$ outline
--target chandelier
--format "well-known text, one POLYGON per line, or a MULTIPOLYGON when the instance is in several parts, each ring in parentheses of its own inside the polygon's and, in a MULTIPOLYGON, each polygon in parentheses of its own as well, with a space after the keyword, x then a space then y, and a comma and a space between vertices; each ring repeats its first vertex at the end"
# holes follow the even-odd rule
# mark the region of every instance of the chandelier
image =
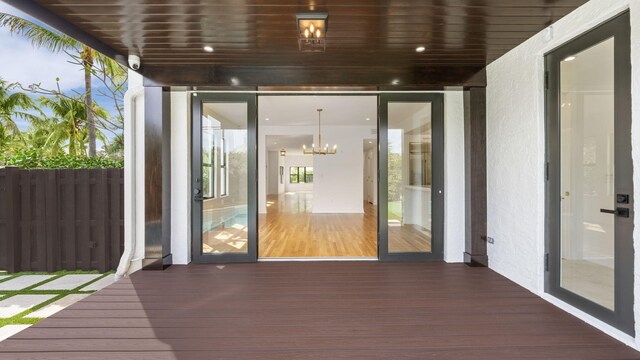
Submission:
POLYGON ((336 143, 330 151, 327 143, 324 148, 322 148, 321 123, 321 113, 324 109, 317 109, 318 113, 318 138, 319 146, 317 150, 314 143, 311 146, 311 150, 307 150, 306 145, 303 145, 303 153, 309 155, 307 154, 318 155, 331 155, 337 153, 337 145, 336 143))
POLYGON ((302 13, 304 14, 296 14, 299 51, 308 52, 324 52, 326 48, 326 33, 328 29, 328 13, 302 13))

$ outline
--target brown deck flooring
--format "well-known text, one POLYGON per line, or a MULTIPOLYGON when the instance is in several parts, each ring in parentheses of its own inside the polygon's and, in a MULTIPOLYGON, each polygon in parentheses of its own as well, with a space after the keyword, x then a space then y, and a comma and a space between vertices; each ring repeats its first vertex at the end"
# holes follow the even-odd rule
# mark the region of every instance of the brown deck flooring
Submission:
POLYGON ((640 354, 546 302, 486 268, 471 268, 461 264, 427 263, 333 262, 271 262, 220 266, 210 265, 173 266, 164 271, 139 272, 81 301, 9 339, 0 343, 0 359, 89 359, 93 360, 110 359, 397 359, 640 359, 640 354))

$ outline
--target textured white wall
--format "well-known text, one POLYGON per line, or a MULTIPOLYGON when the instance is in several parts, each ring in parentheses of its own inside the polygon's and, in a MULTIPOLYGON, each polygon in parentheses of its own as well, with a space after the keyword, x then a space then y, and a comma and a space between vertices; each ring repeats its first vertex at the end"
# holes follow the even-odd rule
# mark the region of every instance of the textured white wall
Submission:
MULTIPOLYGON (((488 66, 487 71, 487 163, 488 235, 495 239, 495 243, 488 248, 489 264, 492 269, 532 291, 628 344, 633 344, 634 340, 609 326, 544 294, 544 201, 544 155, 545 151, 544 116, 544 54, 627 9, 631 9, 632 42, 633 128, 634 181, 636 194, 640 193, 637 186, 640 182, 640 139, 638 135, 640 124, 640 0, 592 0, 553 25, 553 37, 549 41, 544 30, 488 66)), ((636 250, 636 332, 640 333, 640 278, 640 258, 636 250)), ((634 237, 635 249, 640 247, 640 228, 636 226, 634 237)), ((636 202, 635 221, 639 224, 638 206, 636 202)))

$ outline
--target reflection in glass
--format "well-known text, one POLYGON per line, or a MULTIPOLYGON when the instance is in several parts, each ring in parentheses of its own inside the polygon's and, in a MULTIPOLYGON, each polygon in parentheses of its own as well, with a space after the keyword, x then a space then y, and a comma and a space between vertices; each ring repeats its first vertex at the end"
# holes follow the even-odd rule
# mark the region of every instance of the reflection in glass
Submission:
POLYGON ((615 210, 614 181, 614 41, 613 37, 561 62, 561 235, 561 287, 610 309, 614 310, 614 244, 615 216, 600 212, 601 208, 615 210))
POLYGON ((248 188, 247 167, 247 103, 242 103, 203 103, 202 136, 203 210, 203 253, 217 254, 228 253, 247 253, 248 232, 247 221, 248 188))
POLYGON ((431 215, 432 153, 431 103, 389 103, 388 124, 388 250, 391 253, 424 252, 431 252, 431 215))

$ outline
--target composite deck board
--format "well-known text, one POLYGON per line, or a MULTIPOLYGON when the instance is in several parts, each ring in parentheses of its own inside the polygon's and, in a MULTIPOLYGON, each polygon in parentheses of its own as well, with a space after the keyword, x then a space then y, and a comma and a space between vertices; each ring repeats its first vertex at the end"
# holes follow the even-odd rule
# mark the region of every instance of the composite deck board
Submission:
POLYGON ((640 354, 488 269, 467 267, 460 264, 425 263, 333 262, 228 264, 222 268, 212 265, 173 266, 162 272, 139 272, 98 292, 7 340, 0 343, 0 359, 258 359, 370 359, 374 358, 463 359, 640 359, 640 354))

